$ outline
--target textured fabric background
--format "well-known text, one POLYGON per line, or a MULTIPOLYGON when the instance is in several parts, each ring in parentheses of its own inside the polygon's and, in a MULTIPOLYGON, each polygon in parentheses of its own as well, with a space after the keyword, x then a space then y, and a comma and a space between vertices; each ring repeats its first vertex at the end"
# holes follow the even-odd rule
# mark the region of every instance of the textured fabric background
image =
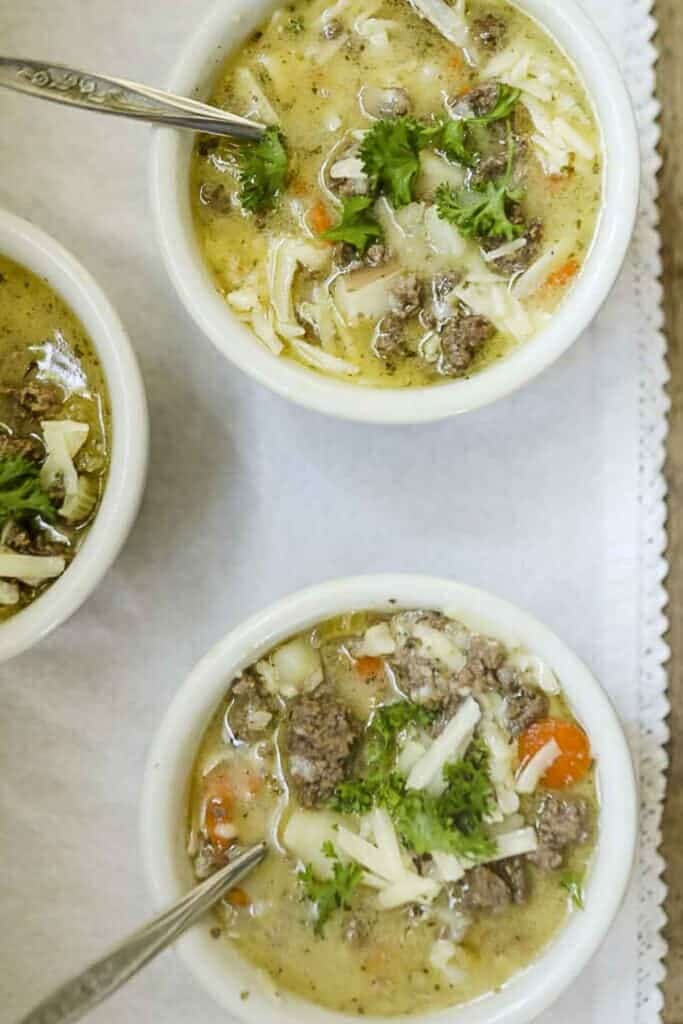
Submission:
MULTIPOLYGON (((296 587, 336 575, 391 569, 441 573, 492 589, 533 611, 561 634, 594 669, 616 701, 640 765, 643 807, 641 862, 626 905, 598 958, 544 1020, 560 1024, 659 1021, 661 865, 656 853, 663 779, 666 710, 662 607, 664 378, 654 206, 656 137, 649 0, 592 0, 591 11, 607 33, 625 69, 640 119, 644 164, 643 203, 637 234, 619 285, 598 320, 558 365, 517 395, 467 417, 424 428, 389 429, 343 424, 297 409, 258 386, 222 360, 184 314, 160 265, 147 202, 148 129, 66 110, 9 94, 0 94, 0 202, 54 234, 89 267, 117 306, 139 353, 151 407, 153 444, 149 486, 139 521, 121 558, 84 609, 42 645, 0 670, 0 1016, 9 1023, 52 986, 139 923, 150 910, 138 853, 138 800, 146 749, 173 692, 200 655, 240 618, 296 587)), ((0 0, 0 29, 4 53, 40 56, 162 85, 177 54, 208 4, 201 0, 0 0)), ((168 952, 91 1018, 99 1024, 139 1021, 219 1023, 224 1016, 168 952)))

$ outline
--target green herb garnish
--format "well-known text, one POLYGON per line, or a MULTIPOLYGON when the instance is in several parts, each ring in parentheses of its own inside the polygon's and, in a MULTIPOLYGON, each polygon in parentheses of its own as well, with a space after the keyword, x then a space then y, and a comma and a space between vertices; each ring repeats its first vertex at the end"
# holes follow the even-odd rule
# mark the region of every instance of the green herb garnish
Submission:
POLYGON ((369 211, 373 204, 372 196, 353 196, 344 199, 341 219, 337 225, 322 233, 321 237, 327 240, 348 243, 355 247, 361 254, 365 252, 371 241, 377 240, 382 237, 382 228, 369 211))
MULTIPOLYGON (((482 816, 477 818, 469 793, 464 787, 456 794, 454 785, 450 784, 444 792, 437 797, 423 791, 407 790, 401 779, 401 787, 395 786, 391 792, 382 792, 380 799, 390 815, 403 841, 418 854, 436 850, 450 853, 473 860, 484 859, 495 853, 496 843, 487 833, 482 816), (454 817, 452 813, 452 802, 460 808, 460 816, 454 817)), ((481 786, 487 785, 491 799, 487 803, 487 809, 493 806, 493 792, 487 776, 481 778, 481 786)))
POLYGON ((473 126, 476 125, 487 125, 507 117, 511 114, 521 95, 521 90, 499 82, 496 102, 493 108, 487 114, 464 119, 465 124, 473 126))
POLYGON ((362 870, 357 863, 342 864, 333 845, 329 840, 322 844, 322 852, 329 858, 334 861, 332 878, 324 880, 318 880, 310 863, 297 874, 306 898, 314 905, 315 915, 314 933, 322 936, 325 924, 335 910, 349 907, 351 898, 362 876, 362 870))
POLYGON ((393 206, 398 208, 411 203, 413 184, 419 170, 419 151, 423 143, 424 136, 420 125, 411 117, 404 116, 379 120, 364 136, 360 149, 360 157, 372 191, 386 194, 393 206))
POLYGON ((495 852, 495 842, 486 831, 485 818, 495 804, 495 795, 488 773, 488 751, 484 744, 475 740, 462 760, 445 767, 446 788, 439 796, 406 788, 404 778, 393 769, 396 757, 398 733, 412 723, 426 727, 433 718, 433 713, 406 700, 378 709, 368 729, 363 754, 366 770, 363 776, 339 784, 333 798, 333 807, 343 813, 366 814, 376 805, 386 809, 403 841, 418 854, 436 850, 476 859, 483 859, 495 852))
POLYGON ((561 875, 560 882, 561 887, 566 890, 577 909, 584 910, 583 880, 583 874, 578 872, 566 871, 561 875))
POLYGON ((424 707, 408 701, 402 700, 378 708, 374 713, 365 734, 362 754, 363 776, 340 783, 337 787, 333 799, 335 809, 345 813, 362 815, 370 811, 376 803, 385 803, 391 800, 391 793, 395 788, 392 774, 398 750, 398 734, 412 725, 417 728, 427 728, 435 715, 424 707))
POLYGON ((304 29, 304 20, 299 16, 293 16, 288 19, 286 26, 287 31, 293 34, 300 34, 304 29))
POLYGON ((448 159, 466 166, 473 166, 478 155, 472 133, 478 128, 485 127, 509 116, 520 97, 520 90, 499 83, 496 104, 487 114, 471 117, 440 119, 431 125, 421 126, 421 144, 442 151, 448 159))
POLYGON ((397 751, 398 734, 410 726, 427 729, 434 719, 434 713, 422 706, 406 700, 402 700, 378 708, 373 715, 365 735, 364 758, 370 772, 383 774, 389 772, 393 767, 397 751))
POLYGON ((520 96, 520 90, 499 83, 496 104, 487 114, 475 117, 439 120, 429 124, 421 124, 410 116, 381 119, 365 134, 360 149, 360 156, 373 194, 380 192, 386 195, 394 207, 398 208, 410 203, 413 198, 413 186, 419 170, 419 153, 422 148, 431 147, 441 150, 449 159, 470 166, 476 158, 471 138, 472 130, 509 117, 520 96))
POLYGON ((514 150, 512 135, 508 133, 508 159, 505 174, 495 182, 487 182, 482 188, 468 188, 456 189, 444 183, 439 186, 436 192, 436 208, 440 218, 455 225, 463 236, 469 238, 495 237, 511 241, 521 236, 525 230, 525 225, 511 221, 508 212, 509 204, 522 198, 522 192, 510 188, 514 150))
POLYGON ((40 483, 40 468, 36 463, 21 457, 0 458, 0 523, 10 519, 16 520, 38 515, 46 521, 51 523, 56 517, 56 510, 49 496, 40 483))
POLYGON ((288 170, 288 159, 283 137, 278 128, 270 126, 258 142, 243 144, 238 157, 238 173, 241 186, 240 199, 243 208, 251 212, 260 212, 272 207, 284 189, 288 170))

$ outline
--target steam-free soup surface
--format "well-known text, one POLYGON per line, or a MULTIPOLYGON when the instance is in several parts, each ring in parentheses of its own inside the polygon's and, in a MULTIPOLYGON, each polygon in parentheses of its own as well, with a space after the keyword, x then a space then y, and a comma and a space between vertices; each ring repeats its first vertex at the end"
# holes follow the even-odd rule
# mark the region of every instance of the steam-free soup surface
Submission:
POLYGON ((262 969, 280 995, 290 992, 335 1010, 361 1014, 399 1014, 463 1003, 499 987, 535 959, 582 900, 583 880, 596 837, 597 807, 589 740, 574 719, 551 669, 524 652, 467 630, 460 622, 431 610, 387 614, 361 613, 326 622, 270 652, 232 683, 201 744, 192 785, 189 850, 200 879, 218 868, 238 846, 267 837, 272 848, 265 862, 223 903, 211 927, 216 940, 226 942, 226 957, 236 949, 262 969))
POLYGON ((47 282, 7 258, 0 256, 0 622, 30 603, 63 572, 76 555, 97 512, 109 465, 110 414, 106 386, 98 359, 91 342, 78 319, 47 282))
POLYGON ((191 195, 199 241, 218 288, 232 309, 273 353, 355 383, 386 387, 426 385, 472 374, 531 339, 546 324, 580 274, 593 237, 601 199, 600 136, 583 85, 570 61, 541 27, 504 0, 456 2, 448 9, 450 39, 418 14, 406 0, 341 0, 333 4, 316 1, 282 6, 222 67, 210 101, 270 125, 264 143, 238 148, 206 137, 197 143, 192 163, 191 195))

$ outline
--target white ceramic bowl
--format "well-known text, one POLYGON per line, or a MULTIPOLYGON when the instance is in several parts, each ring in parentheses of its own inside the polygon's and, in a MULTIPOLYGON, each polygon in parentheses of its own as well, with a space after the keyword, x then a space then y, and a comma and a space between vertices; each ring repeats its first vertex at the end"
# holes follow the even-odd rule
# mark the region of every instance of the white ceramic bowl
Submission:
MULTIPOLYGON (((637 807, 634 774, 625 738, 609 700, 582 662, 549 630, 522 610, 482 591, 443 579, 408 575, 380 575, 339 580, 301 591, 279 602, 234 629, 200 661, 173 700, 150 751, 143 790, 141 824, 144 862, 156 904, 161 906, 178 898, 194 882, 185 848, 189 780, 202 735, 234 676, 280 641, 322 619, 355 609, 431 608, 455 612, 467 624, 506 641, 524 645, 544 659, 558 675, 571 708, 588 733, 596 759, 600 798, 599 839, 586 889, 585 912, 575 914, 536 962, 500 989, 467 1006, 404 1018, 416 1024, 448 1021, 456 1024, 525 1024, 547 1007, 573 980, 598 949, 622 901, 631 872, 637 832, 637 807)), ((334 1013, 289 995, 275 1003, 257 969, 210 937, 208 925, 199 925, 179 942, 179 953, 199 981, 234 1017, 256 1024, 358 1023, 359 1018, 334 1013), (239 993, 248 988, 250 999, 242 1002, 239 993)))
MULTIPOLYGON (((470 378, 435 387, 389 390, 363 387, 323 376, 268 352, 234 315, 216 289, 199 250, 190 210, 189 171, 192 136, 161 128, 154 140, 151 170, 152 198, 157 231, 167 269, 180 297, 195 321, 221 352, 243 370, 287 398, 318 411, 353 420, 382 423, 415 423, 439 419, 487 404, 515 390, 559 358, 582 333, 604 302, 619 272, 632 233, 638 201, 639 150, 634 118, 626 88, 611 52, 590 19, 573 0, 516 0, 517 6, 538 20, 569 54, 582 76, 601 126, 605 158, 603 211, 583 273, 547 328, 504 359, 470 378)), ((188 43, 168 85, 173 92, 205 99, 222 59, 242 42, 282 0, 219 0, 188 43)))
POLYGON ((148 448, 148 422, 146 401, 141 376, 131 344, 115 311, 90 274, 59 243, 27 221, 0 209, 0 253, 26 267, 49 284, 81 321, 100 359, 110 396, 112 425, 112 446, 110 471, 99 511, 78 554, 64 573, 34 602, 0 625, 0 661, 7 660, 27 649, 67 619, 86 599, 112 564, 127 537, 137 512, 145 483, 148 448))

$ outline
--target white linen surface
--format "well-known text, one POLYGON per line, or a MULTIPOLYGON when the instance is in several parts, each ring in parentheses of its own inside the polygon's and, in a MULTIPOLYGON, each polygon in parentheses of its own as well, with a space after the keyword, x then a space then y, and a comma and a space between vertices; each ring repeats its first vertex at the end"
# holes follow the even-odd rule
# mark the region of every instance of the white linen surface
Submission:
MULTIPOLYGON (((506 401, 456 420, 422 428, 388 429, 345 424, 301 410, 270 394, 223 360, 184 314, 160 263, 147 202, 149 128, 63 109, 6 93, 0 95, 0 203, 51 232, 89 267, 118 308, 139 354, 151 407, 153 459, 142 514, 120 559, 83 610, 39 647, 0 669, 0 1018, 12 1022, 53 986, 145 919, 150 909, 138 848, 138 802, 146 750, 171 697, 191 666, 221 635, 247 614, 297 587, 347 573, 406 570, 444 574, 491 589, 532 610, 560 633, 592 667, 616 701, 641 768, 644 820, 640 867, 617 923, 596 960, 543 1020, 558 1024, 659 1021, 661 865, 656 850, 663 779, 666 708, 662 609, 663 485, 660 473, 666 409, 654 213, 656 137, 649 0, 596 0, 590 5, 626 68, 641 123, 645 178, 639 230, 619 284, 593 328, 543 377, 506 401)), ((203 0, 0 0, 2 52, 46 58, 160 85, 208 2, 203 0)), ((100 1024, 137 1021, 217 1023, 226 1019, 169 952, 91 1017, 100 1024)))

